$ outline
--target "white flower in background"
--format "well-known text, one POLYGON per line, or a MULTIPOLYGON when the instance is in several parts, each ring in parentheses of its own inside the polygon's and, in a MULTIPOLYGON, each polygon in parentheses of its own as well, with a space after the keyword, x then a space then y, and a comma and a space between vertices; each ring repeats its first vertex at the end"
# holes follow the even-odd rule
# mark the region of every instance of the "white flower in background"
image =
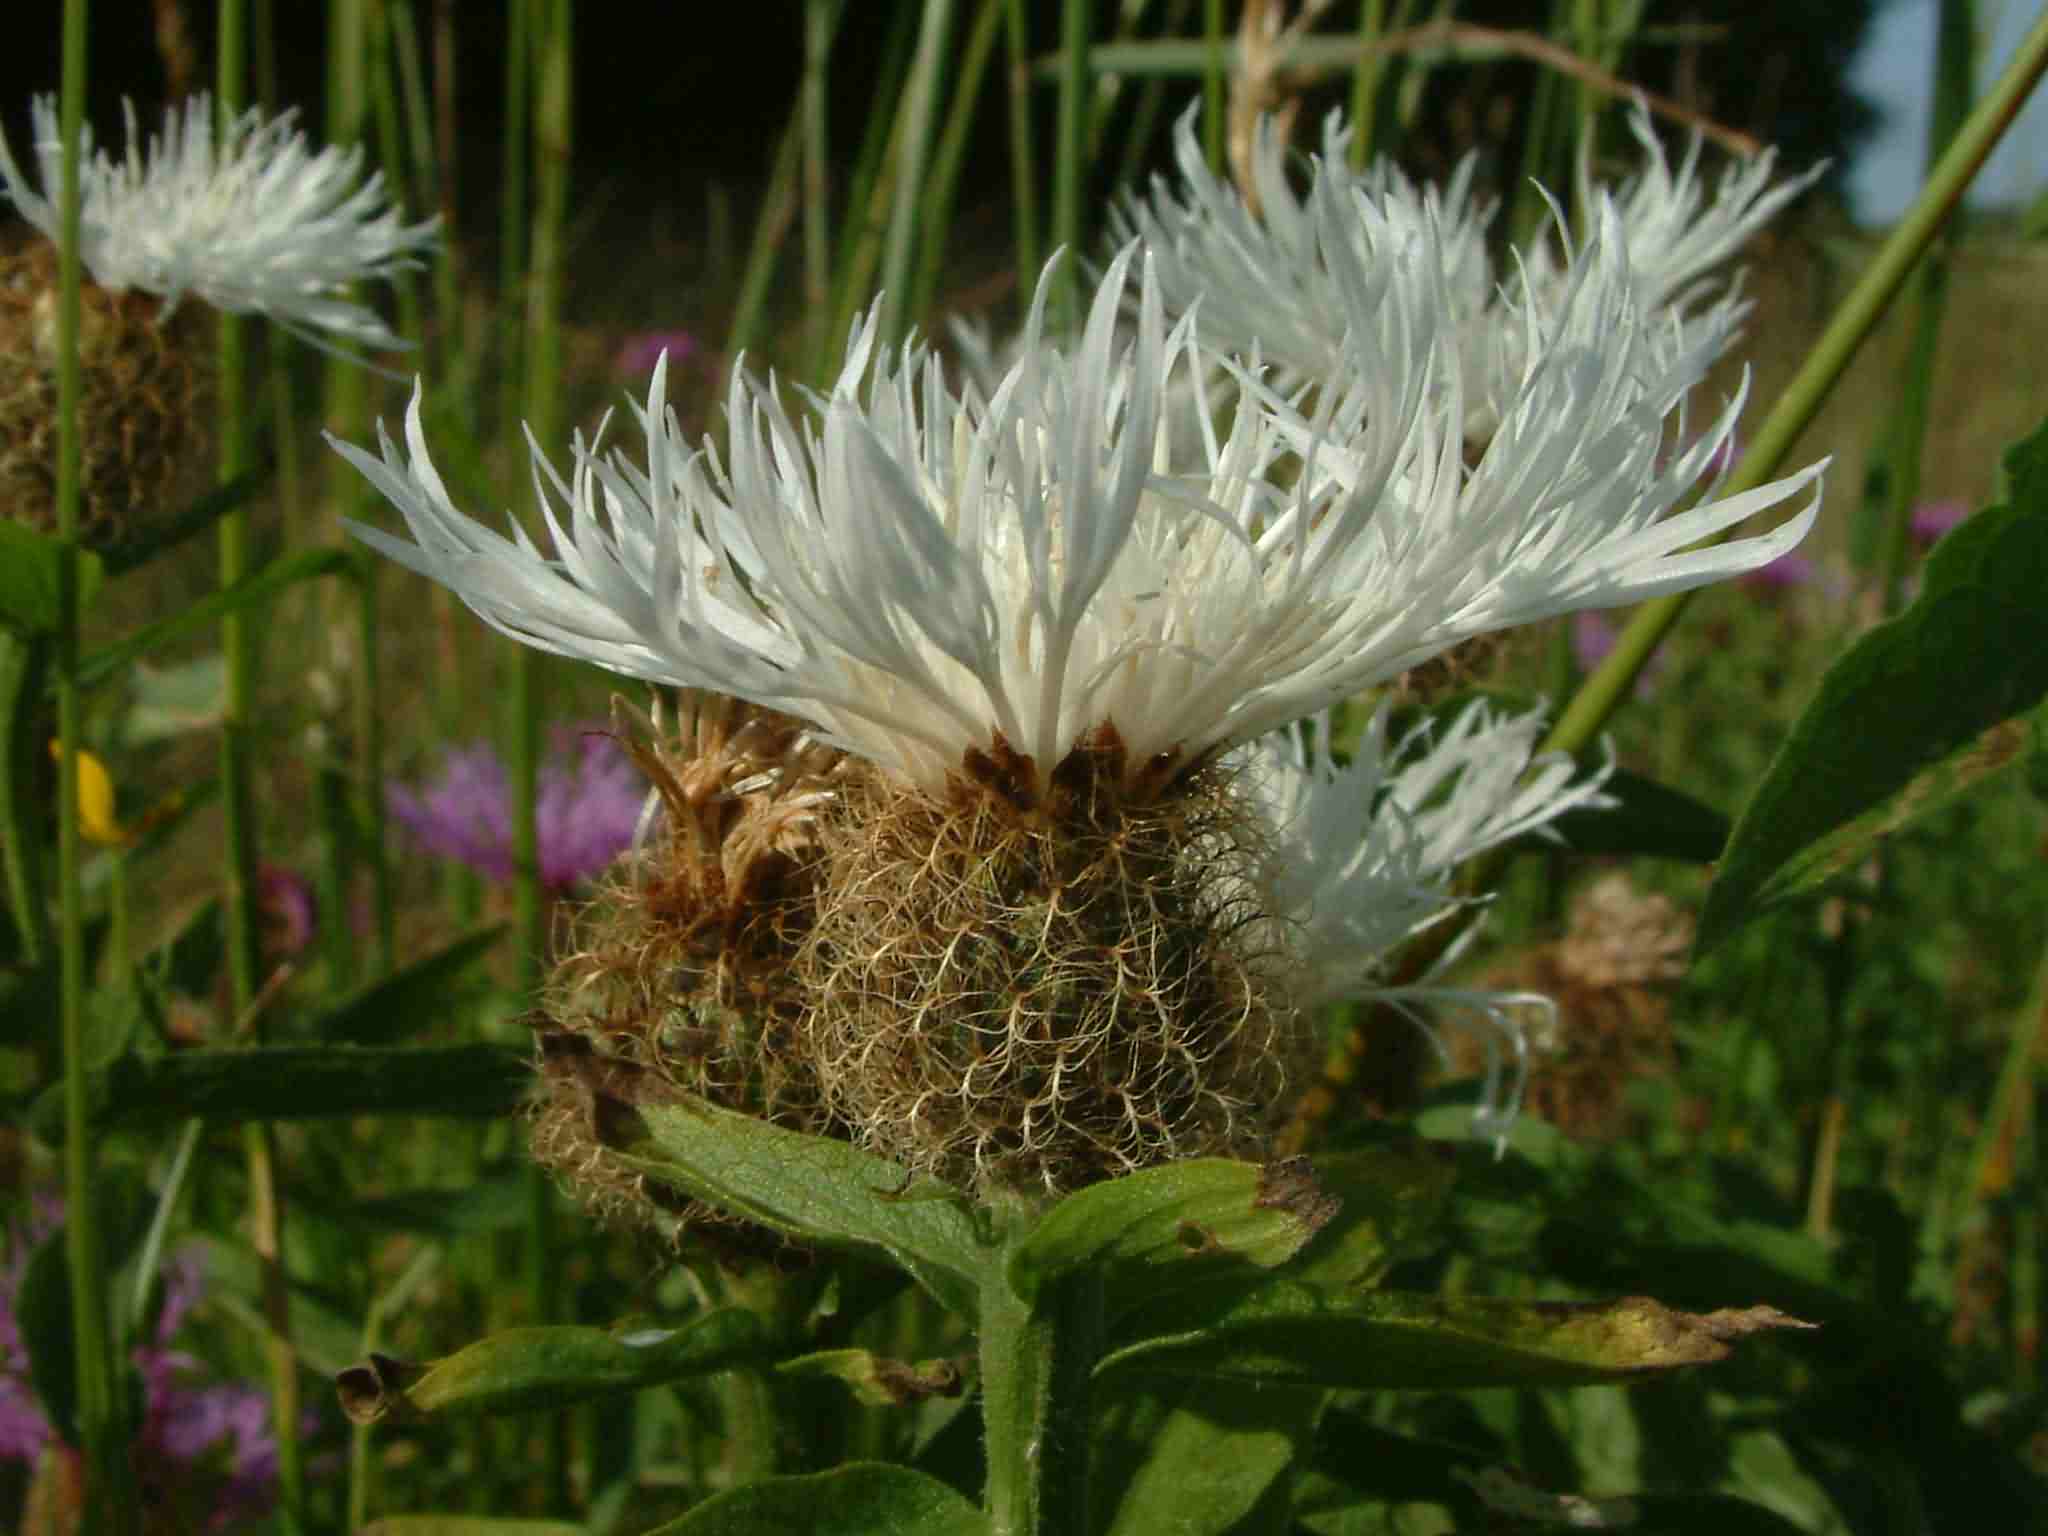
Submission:
MULTIPOLYGON (((96 283, 110 291, 142 290, 174 303, 189 294, 226 313, 261 313, 296 331, 322 332, 369 348, 405 345, 372 310, 348 296, 348 285, 413 266, 438 237, 436 220, 408 225, 387 201, 380 173, 364 177, 362 148, 312 150, 289 112, 269 121, 253 108, 216 133, 211 98, 203 93, 166 112, 164 130, 140 150, 133 106, 127 108, 128 147, 122 160, 93 150, 89 130, 81 147, 81 261, 96 283)), ((0 180, 20 213, 55 242, 60 222, 54 197, 37 194, 0 138, 0 180)), ((44 188, 55 189, 61 176, 62 146, 55 102, 46 96, 33 102, 34 148, 44 188)))
MULTIPOLYGON (((1277 827, 1276 907, 1293 925, 1304 1006, 1361 997, 1390 1003, 1428 1030, 1421 1008, 1484 1034, 1488 1066, 1477 1121, 1483 1135, 1503 1133, 1519 1108, 1528 1046, 1518 1015, 1551 1006, 1539 994, 1494 992, 1433 985, 1426 979, 1397 986, 1385 972, 1402 943, 1471 903, 1453 885, 1459 867, 1474 856, 1525 835, 1556 837, 1551 824, 1567 811, 1611 806, 1602 789, 1610 767, 1582 777, 1568 754, 1536 752, 1546 723, 1542 709, 1517 716, 1498 716, 1483 699, 1466 707, 1440 733, 1427 721, 1389 745, 1387 707, 1376 710, 1346 766, 1330 755, 1327 719, 1321 715, 1263 739, 1251 749, 1250 779, 1277 827), (1513 1055, 1515 1072, 1503 1093, 1502 1047, 1513 1055)), ((1471 930, 1438 965, 1449 965, 1471 930)))
MULTIPOLYGON (((1595 247, 1587 241, 1575 255, 1567 238, 1537 240, 1497 269, 1488 252, 1488 232, 1498 205, 1471 192, 1476 160, 1468 155, 1442 190, 1417 187, 1388 161, 1355 172, 1348 163, 1349 131, 1333 112, 1303 195, 1291 186, 1285 146, 1270 119, 1256 125, 1251 162, 1256 214, 1231 183, 1209 172, 1189 115, 1176 128, 1177 183, 1156 177, 1149 198, 1129 198, 1111 217, 1119 238, 1141 238, 1158 256, 1169 312, 1200 305, 1205 342, 1245 357, 1255 348, 1288 382, 1341 383, 1344 367, 1342 322, 1363 277, 1421 242, 1443 253, 1445 322, 1460 360, 1469 436, 1482 436, 1497 424, 1500 395, 1523 360, 1515 353, 1517 317, 1565 304, 1579 278, 1576 263, 1595 247)), ((1626 257, 1634 301, 1651 319, 1700 330, 1719 355, 1734 339, 1749 307, 1718 269, 1821 172, 1777 182, 1769 150, 1730 168, 1710 198, 1699 170, 1698 135, 1674 170, 1639 100, 1629 126, 1646 153, 1642 170, 1615 190, 1596 185, 1586 161, 1579 166, 1579 208, 1596 229, 1608 204, 1626 257)))
POLYGON ((1022 764, 1026 796, 1078 743, 1111 726, 1133 771, 1162 773, 1296 720, 1484 632, 1584 607, 1622 604, 1745 571, 1788 550, 1812 523, 1813 504, 1776 532, 1688 554, 1683 546, 1796 494, 1819 468, 1743 496, 1661 518, 1707 472, 1718 437, 1660 465, 1665 420, 1693 377, 1694 351, 1671 358, 1664 333, 1627 306, 1625 285, 1584 284, 1556 327, 1529 320, 1539 355, 1515 410, 1475 472, 1464 469, 1458 383, 1434 335, 1442 290, 1426 245, 1349 293, 1346 356, 1370 360, 1311 419, 1240 371, 1245 401, 1221 437, 1201 411, 1199 461, 1171 465, 1160 403, 1172 375, 1204 373, 1190 318, 1168 335, 1149 265, 1130 342, 1116 336, 1132 250, 1111 264, 1071 355, 1042 341, 1042 290, 1019 358, 990 396, 952 394, 934 358, 879 348, 872 319, 857 329, 837 384, 800 429, 768 388, 734 374, 727 459, 682 442, 658 367, 640 424, 649 441, 646 468, 578 440, 566 479, 534 448, 535 478, 554 549, 493 533, 455 509, 426 449, 416 393, 403 452, 385 436, 380 458, 336 444, 404 514, 415 543, 357 529, 377 549, 449 586, 489 622, 521 641, 643 679, 733 695, 803 717, 827 739, 931 790, 992 755, 1022 764), (1267 472, 1287 452, 1302 458, 1284 489, 1267 472))
POLYGON ((1256 384, 1247 386, 1294 446, 1335 482, 1376 498, 1369 531, 1348 553, 1352 600, 1344 618, 1358 626, 1348 654, 1371 655, 1374 678, 1390 677, 1474 636, 1578 610, 1630 604, 1754 569, 1792 549, 1813 525, 1825 461, 1735 497, 1711 499, 1743 401, 1742 392, 1695 438, 1684 406, 1720 347, 1720 333, 1644 309, 1633 299, 1626 253, 1608 206, 1594 241, 1575 258, 1572 283, 1560 301, 1506 306, 1501 330, 1499 420, 1474 464, 1467 464, 1463 370, 1449 366, 1420 423, 1428 444, 1403 480, 1381 487, 1372 454, 1352 468, 1350 444, 1366 441, 1383 410, 1380 383, 1386 348, 1369 333, 1372 316, 1351 315, 1345 325, 1340 374, 1311 418, 1256 384), (1792 518, 1770 531, 1707 548, 1690 547, 1793 498, 1812 485, 1816 493, 1792 518), (1708 495, 1678 512, 1704 483, 1708 495))

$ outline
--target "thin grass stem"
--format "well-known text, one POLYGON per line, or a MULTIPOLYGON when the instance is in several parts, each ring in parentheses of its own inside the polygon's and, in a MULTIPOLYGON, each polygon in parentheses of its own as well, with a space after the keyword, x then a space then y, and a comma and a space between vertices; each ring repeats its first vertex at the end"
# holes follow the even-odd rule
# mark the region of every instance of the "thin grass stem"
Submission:
POLYGON ((1093 7, 1089 0, 1063 0, 1053 198, 1053 241, 1068 255, 1056 277, 1049 310, 1055 335, 1076 331, 1079 323, 1079 257, 1083 235, 1082 203, 1087 181, 1085 161, 1092 93, 1089 58, 1092 35, 1093 7))
MULTIPOLYGON (((556 440, 561 416, 562 341, 560 320, 573 126, 573 0, 536 0, 533 14, 534 204, 525 333, 525 417, 538 441, 556 440)), ((516 907, 519 942, 519 991, 525 999, 536 995, 546 972, 548 910, 539 859, 537 801, 545 677, 539 653, 522 646, 515 660, 513 767, 516 907)), ((542 1323, 554 1321, 563 1311, 552 1181, 537 1164, 529 1164, 526 1257, 534 1317, 542 1323)), ((545 1499, 553 1512, 569 1509, 569 1416, 558 1410, 547 1419, 544 1456, 545 1499)))
POLYGON ((974 114, 1003 14, 1006 0, 985 0, 961 56, 951 104, 933 154, 920 217, 923 230, 917 276, 911 291, 909 313, 923 320, 929 316, 942 273, 952 221, 954 201, 974 114))
MULTIPOLYGON (((1877 252, 1768 416, 1721 491, 1731 497, 1762 484, 1781 464, 1951 212, 2048 67, 2048 14, 2042 15, 2022 40, 2004 73, 1977 104, 1910 209, 1877 252)), ((1679 593, 1644 603, 1618 637, 1614 649, 1585 681, 1552 728, 1543 749, 1575 751, 1589 743, 1632 690, 1635 680, 1684 610, 1691 593, 1679 593)))
POLYGON ((1009 57, 1009 111, 1014 242, 1019 290, 1026 291, 1042 263, 1038 218, 1038 204, 1031 63, 1025 0, 1007 0, 1007 46, 1009 57))
POLYGON ((939 111, 940 79, 946 61, 946 46, 953 29, 954 0, 923 0, 922 19, 902 107, 903 129, 882 270, 881 335, 891 342, 902 339, 912 318, 910 286, 916 250, 915 235, 920 219, 930 220, 932 191, 924 183, 939 111))
POLYGON ((57 871, 59 903, 60 1024, 64 1061, 66 1232, 79 1422, 88 1466, 86 1525, 126 1535, 136 1529, 123 1396, 118 1390, 100 1212, 96 1144, 88 1119, 85 944, 78 795, 83 700, 78 682, 80 595, 78 544, 82 491, 80 320, 80 154, 87 71, 87 3, 66 0, 63 16, 60 128, 63 144, 59 198, 58 409, 57 518, 64 551, 59 563, 55 649, 59 743, 57 871))
MULTIPOLYGON (((242 610, 222 619, 222 643, 227 675, 222 721, 222 798, 226 822, 226 917, 231 1018, 255 1028, 260 956, 256 894, 256 827, 250 738, 258 680, 255 629, 261 614, 242 610)), ((278 1442, 279 1514, 287 1533, 304 1529, 305 1484, 297 1353, 291 1332, 289 1292, 282 1266, 283 1203, 277 1175, 275 1140, 267 1123, 250 1121, 243 1130, 248 1186, 250 1242, 259 1263, 273 1426, 278 1442)), ((220 326, 218 472, 223 485, 252 467, 245 322, 223 315, 220 326)), ((241 0, 220 0, 216 41, 216 103, 223 128, 240 109, 247 96, 246 8, 241 0)), ((250 507, 243 501, 226 513, 219 527, 219 580, 225 590, 249 575, 252 533, 250 507)))

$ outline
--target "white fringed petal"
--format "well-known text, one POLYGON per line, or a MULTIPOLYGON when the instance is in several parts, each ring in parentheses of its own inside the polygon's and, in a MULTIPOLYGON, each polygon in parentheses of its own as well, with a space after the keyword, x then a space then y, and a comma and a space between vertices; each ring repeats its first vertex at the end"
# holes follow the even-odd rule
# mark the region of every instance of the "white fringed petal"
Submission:
POLYGON ((1385 705, 1375 713, 1347 766, 1331 757, 1323 716, 1262 739, 1251 751, 1250 778, 1277 829, 1276 907, 1293 929, 1303 1005, 1364 997, 1396 1006, 1436 1040, 1425 1015, 1480 1033, 1489 1062, 1477 1123, 1484 1135, 1502 1135, 1519 1107, 1528 1049, 1519 1014, 1551 1006, 1535 994, 1486 992, 1418 982, 1395 986, 1385 971, 1402 944, 1464 905, 1452 884, 1459 867, 1478 854, 1525 835, 1553 836, 1552 823, 1569 810, 1612 805, 1602 788, 1608 768, 1583 776, 1567 754, 1536 752, 1545 727, 1544 711, 1501 717, 1482 699, 1465 708, 1440 732, 1425 723, 1389 746, 1385 705), (1503 1048, 1512 1057, 1513 1071, 1503 1078, 1503 1048))
MULTIPOLYGON (((133 107, 127 107, 127 151, 120 161, 93 149, 89 130, 81 147, 81 261, 100 287, 150 292, 173 304, 188 293, 229 314, 261 313, 292 329, 321 332, 369 348, 404 346, 373 311, 347 295, 349 285, 412 267, 437 238, 437 220, 407 225, 387 202, 380 173, 364 177, 362 148, 313 150, 287 113, 269 121, 253 108, 216 135, 211 97, 201 94, 167 112, 163 131, 140 149, 133 107)), ((59 233, 54 200, 35 191, 0 138, 0 182, 21 214, 54 241, 59 233)), ((44 188, 60 183, 62 147, 54 99, 33 102, 34 148, 44 188)))
POLYGON ((1344 485, 1312 473, 1282 491, 1267 473, 1289 445, 1270 416, 1243 410, 1221 437, 1202 419, 1198 457, 1177 475, 1161 403, 1175 375, 1203 376, 1190 323, 1167 333, 1153 280, 1140 284, 1134 335, 1118 334, 1133 251, 1105 275, 1071 356, 1043 342, 1041 298, 1015 362, 988 395, 950 393, 935 361, 914 345, 894 354, 878 346, 872 319, 856 329, 838 383, 799 423, 768 387, 735 373, 728 401, 728 461, 685 446, 665 403, 665 367, 657 367, 640 425, 649 442, 646 469, 578 441, 566 480, 535 450, 535 478, 554 550, 485 531, 455 511, 425 449, 416 398, 403 451, 386 439, 381 458, 336 444, 405 515, 412 543, 362 531, 380 549, 449 586, 494 625, 526 642, 635 676, 740 696, 804 717, 827 739, 930 789, 1000 741, 1047 773, 1090 731, 1113 723, 1133 764, 1191 758, 1249 734, 1245 713, 1298 715, 1355 686, 1328 617, 1348 600, 1346 546, 1369 529, 1376 491, 1411 476, 1433 363, 1421 285, 1392 285, 1370 322, 1388 361, 1372 389, 1373 425, 1347 441, 1344 485))
MULTIPOLYGON (((1562 305, 1578 279, 1570 243, 1545 234, 1497 269, 1487 247, 1497 203, 1473 195, 1474 160, 1468 156, 1441 190, 1417 187, 1385 160, 1358 172, 1349 165, 1350 134, 1338 113, 1328 116, 1305 195, 1290 185, 1285 147, 1269 118, 1256 124, 1249 166, 1259 211, 1254 214, 1232 184, 1208 171, 1190 111, 1176 127, 1177 179, 1156 178, 1148 196, 1127 198, 1111 215, 1119 239, 1138 238, 1157 254, 1169 312, 1201 306, 1204 340, 1215 349, 1247 357, 1255 347, 1286 383, 1341 384, 1346 375, 1342 320, 1364 275, 1380 271, 1395 254, 1427 242, 1442 258, 1444 328, 1460 361, 1468 438, 1491 433, 1523 359, 1515 330, 1530 312, 1542 315, 1562 305)), ((1633 280, 1634 302, 1649 319, 1695 333, 1717 355, 1736 338, 1748 306, 1719 270, 1821 172, 1775 181, 1775 157, 1768 151, 1731 166, 1710 196, 1701 173, 1698 135, 1674 168, 1639 100, 1628 122, 1645 155, 1641 171, 1613 190, 1595 185, 1588 162, 1579 167, 1581 209, 1612 205, 1633 280)))

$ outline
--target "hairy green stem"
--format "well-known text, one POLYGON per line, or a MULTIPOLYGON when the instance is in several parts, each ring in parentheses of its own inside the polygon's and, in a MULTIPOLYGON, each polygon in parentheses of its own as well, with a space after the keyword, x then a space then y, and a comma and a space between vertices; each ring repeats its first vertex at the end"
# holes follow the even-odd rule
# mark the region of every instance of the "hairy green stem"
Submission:
MULTIPOLYGON (((1104 1321, 1100 1278, 1086 1272, 1047 1286, 1033 1302, 1026 1302, 1010 1288, 1006 1263, 996 1266, 983 1286, 980 1302, 979 1355, 987 1466, 985 1501, 991 1536, 1051 1536, 1090 1529, 1089 1488, 1091 1373, 1102 1348, 1104 1321)), ((1030 1228, 1017 1212, 1019 1229, 1030 1228)))
MULTIPOLYGON (((1976 106, 1908 212, 1876 254, 1761 427, 1720 493, 1731 497, 1762 484, 1786 456, 1795 440, 1818 412, 1839 377, 1962 196, 1981 165, 2020 110, 2048 63, 2048 12, 2027 33, 2003 75, 1976 106)), ((1619 636, 1612 652, 1586 680, 1551 730, 1543 749, 1576 751, 1591 741, 1633 687, 1636 678, 1684 610, 1691 593, 1677 593, 1643 604, 1619 636)))

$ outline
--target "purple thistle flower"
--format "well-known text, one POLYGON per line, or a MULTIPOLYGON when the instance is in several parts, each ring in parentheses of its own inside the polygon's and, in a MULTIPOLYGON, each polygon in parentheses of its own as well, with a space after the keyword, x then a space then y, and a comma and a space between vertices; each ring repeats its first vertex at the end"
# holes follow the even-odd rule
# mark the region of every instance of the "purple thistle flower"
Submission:
POLYGON ((649 375, 665 351, 673 363, 681 363, 699 350, 698 340, 690 331, 670 329, 634 333, 626 337, 615 357, 613 365, 615 373, 639 379, 649 375))
MULTIPOLYGON (((278 1452, 266 1394, 241 1383, 193 1384, 201 1363, 169 1344, 205 1293, 204 1251, 194 1246, 171 1254, 163 1266, 164 1295, 153 1338, 135 1348, 132 1357, 144 1386, 144 1413, 137 1440, 138 1472, 145 1484, 163 1495, 175 1496, 188 1513, 214 1530, 267 1513, 275 1497, 278 1452), (184 1506, 186 1496, 196 1496, 199 1502, 184 1506)), ((0 1275, 0 1459, 37 1463, 55 1435, 27 1380, 28 1365, 13 1307, 39 1222, 33 1222, 25 1240, 16 1240, 10 1261, 0 1275)))
POLYGON ((1745 573, 1739 578, 1743 584, 1756 588, 1781 591, 1795 589, 1810 584, 1818 570, 1811 559, 1798 551, 1792 551, 1745 573))
POLYGON ((288 959, 299 955, 309 947, 317 931, 317 901, 311 883, 299 872, 287 866, 264 862, 258 872, 258 901, 263 920, 267 948, 277 958, 288 959))
MULTIPOLYGON (((1575 662, 1580 672, 1591 673, 1613 650, 1619 637, 1619 628, 1603 611, 1581 610, 1573 615, 1570 639, 1575 662)), ((1651 692, 1654 676, 1663 669, 1664 657, 1661 652, 1653 655, 1636 678, 1633 692, 1638 699, 1647 698, 1651 692)))
POLYGON ((1910 519, 1910 531, 1914 540, 1924 545, 1930 545, 1938 541, 1968 516, 1970 508, 1960 500, 1946 499, 1920 503, 1915 509, 1910 519))
POLYGON ((1619 632, 1603 613, 1595 610, 1580 610, 1572 617, 1571 644, 1576 664, 1582 672, 1591 672, 1613 651, 1619 632))
MULTIPOLYGON (((648 789, 643 777, 611 737, 595 726, 559 728, 538 779, 536 814, 541 879, 548 889, 559 893, 604 869, 631 845, 648 789)), ((491 746, 478 742, 446 753, 439 781, 421 793, 394 782, 387 789, 389 809, 426 852, 463 863, 494 882, 509 882, 513 875, 511 792, 506 768, 491 746)))

